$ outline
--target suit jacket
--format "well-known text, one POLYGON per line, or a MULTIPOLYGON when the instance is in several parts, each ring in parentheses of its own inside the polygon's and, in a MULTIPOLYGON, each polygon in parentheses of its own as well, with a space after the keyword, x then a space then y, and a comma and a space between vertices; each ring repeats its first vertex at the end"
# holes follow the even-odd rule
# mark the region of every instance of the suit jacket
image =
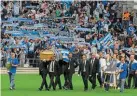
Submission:
POLYGON ((76 73, 75 72, 75 69, 78 65, 77 61, 73 58, 70 58, 72 59, 68 62, 67 67, 68 71, 72 74, 76 73), (70 71, 69 69, 70 66, 70 71))
POLYGON ((50 62, 48 61, 45 62, 41 61, 39 67, 39 74, 41 75, 49 73, 48 72, 48 66, 50 62))
POLYGON ((94 60, 90 58, 89 61, 90 67, 89 65, 90 69, 90 75, 98 73, 99 67, 99 59, 97 59, 95 58, 93 63, 92 64, 91 60, 94 60))
POLYGON ((58 62, 57 73, 59 75, 61 75, 63 72, 63 63, 62 65, 63 60, 59 60, 58 62))
POLYGON ((66 62, 62 60, 61 62, 62 64, 62 73, 69 71, 68 70, 68 62, 66 62))
MULTIPOLYGON (((78 74, 79 74, 83 73, 84 69, 84 67, 83 60, 81 60, 79 65, 79 69, 78 74)), ((90 65, 88 60, 86 60, 85 70, 86 69, 85 73, 88 75, 89 75, 90 71, 90 65)))
MULTIPOLYGON (((54 71, 52 71, 56 74, 58 72, 59 66, 58 61, 55 60, 54 65, 54 71)), ((50 69, 50 65, 52 61, 51 60, 48 66, 48 72, 50 69)))

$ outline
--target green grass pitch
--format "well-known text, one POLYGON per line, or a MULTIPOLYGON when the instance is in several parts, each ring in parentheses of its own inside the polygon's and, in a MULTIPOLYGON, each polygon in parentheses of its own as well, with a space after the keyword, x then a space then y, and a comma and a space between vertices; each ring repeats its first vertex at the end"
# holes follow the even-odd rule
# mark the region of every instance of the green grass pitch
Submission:
MULTIPOLYGON (((99 88, 99 86, 96 86, 98 87, 94 90, 91 90, 91 85, 89 81, 89 90, 86 92, 83 91, 83 84, 81 76, 74 75, 73 78, 73 82, 74 90, 59 90, 57 86, 57 90, 55 91, 52 90, 48 91, 42 90, 44 91, 38 91, 38 89, 40 85, 41 81, 41 77, 39 75, 35 74, 16 74, 15 78, 16 90, 9 90, 9 79, 8 75, 1 75, 1 96, 137 96, 137 89, 129 89, 124 91, 124 93, 120 93, 118 89, 116 90, 115 91, 112 87, 109 92, 105 92, 104 89, 105 88, 99 88)), ((62 79, 62 84, 64 84, 64 80, 62 75, 61 81, 62 79)))

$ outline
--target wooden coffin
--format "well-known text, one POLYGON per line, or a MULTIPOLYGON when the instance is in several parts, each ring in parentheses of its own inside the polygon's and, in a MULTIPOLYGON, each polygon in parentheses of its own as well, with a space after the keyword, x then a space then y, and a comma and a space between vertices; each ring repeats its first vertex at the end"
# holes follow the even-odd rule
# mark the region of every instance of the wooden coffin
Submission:
POLYGON ((54 52, 50 50, 47 50, 40 52, 40 60, 46 59, 44 60, 51 60, 54 55, 54 52))

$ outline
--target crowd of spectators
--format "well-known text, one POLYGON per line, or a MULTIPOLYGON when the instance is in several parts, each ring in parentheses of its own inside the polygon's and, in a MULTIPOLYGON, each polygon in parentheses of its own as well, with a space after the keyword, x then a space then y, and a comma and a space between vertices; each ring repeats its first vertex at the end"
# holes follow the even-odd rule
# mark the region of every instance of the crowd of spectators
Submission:
MULTIPOLYGON (((8 20, 8 18, 16 17, 27 18, 32 19, 34 22, 39 21, 44 19, 42 18, 55 18, 60 17, 59 23, 63 23, 67 26, 68 23, 80 26, 83 28, 95 29, 93 30, 98 33, 95 35, 89 32, 89 33, 84 32, 80 31, 81 32, 76 33, 76 37, 84 38, 86 42, 90 43, 90 46, 86 45, 82 46, 74 45, 73 43, 67 44, 63 44, 59 41, 53 42, 55 43, 55 47, 64 47, 75 53, 87 53, 87 57, 90 53, 94 53, 97 54, 101 51, 103 51, 105 55, 107 53, 111 53, 112 56, 114 54, 113 53, 117 52, 121 55, 121 51, 125 53, 127 53, 127 51, 122 51, 123 47, 129 48, 128 53, 128 54, 132 53, 137 54, 137 43, 136 28, 134 24, 133 26, 133 13, 128 11, 128 9, 123 12, 121 2, 119 1, 73 1, 75 2, 69 1, 60 1, 56 2, 52 1, 20 1, 22 2, 16 1, 2 1, 1 7, 1 11, 2 15, 1 16, 1 20, 8 20), (104 33, 110 33, 113 37, 114 41, 113 46, 112 48, 103 49, 103 48, 99 49, 96 44, 93 44, 93 41, 98 41, 100 38, 100 34, 102 37, 106 34, 104 33), (65 17, 69 17, 73 20, 67 19, 69 20, 63 19, 65 17)), ((22 67, 27 61, 26 57, 27 58, 39 58, 36 56, 39 56, 40 50, 44 49, 48 49, 52 47, 53 43, 48 37, 44 40, 38 39, 30 39, 26 37, 14 37, 10 34, 5 34, 3 33, 7 30, 5 27, 1 26, 2 30, 1 47, 1 53, 2 67, 4 67, 7 60, 10 56, 10 52, 14 52, 19 60, 22 67), (19 47, 22 43, 26 47, 22 48, 18 47, 13 49, 11 45, 19 45, 19 47), (9 39, 7 40, 4 39, 9 39)), ((35 63, 33 66, 36 67, 35 63)))

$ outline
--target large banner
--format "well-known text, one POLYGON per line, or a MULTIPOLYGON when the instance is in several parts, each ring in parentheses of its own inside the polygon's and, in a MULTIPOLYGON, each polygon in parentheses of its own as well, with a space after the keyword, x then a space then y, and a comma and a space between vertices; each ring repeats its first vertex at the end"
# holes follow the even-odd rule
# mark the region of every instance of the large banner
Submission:
POLYGON ((58 40, 62 41, 63 42, 73 42, 74 40, 74 38, 72 37, 58 36, 58 40))
POLYGON ((113 45, 114 41, 113 43, 113 39, 112 36, 109 32, 105 37, 100 39, 99 42, 101 46, 103 46, 104 49, 109 48, 113 45))

